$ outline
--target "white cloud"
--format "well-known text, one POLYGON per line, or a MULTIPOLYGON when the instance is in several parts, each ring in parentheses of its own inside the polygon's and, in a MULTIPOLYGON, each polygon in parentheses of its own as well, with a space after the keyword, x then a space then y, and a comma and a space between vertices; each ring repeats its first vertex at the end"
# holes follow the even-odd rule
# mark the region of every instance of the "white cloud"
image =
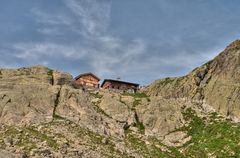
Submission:
POLYGON ((119 39, 115 39, 112 37, 107 37, 96 41, 92 41, 92 45, 85 46, 80 43, 76 43, 73 45, 67 45, 55 43, 21 43, 14 45, 14 49, 18 52, 15 57, 26 61, 30 64, 41 63, 45 62, 46 64, 46 59, 50 60, 55 57, 59 57, 65 60, 75 60, 86 59, 91 65, 93 71, 102 76, 107 75, 117 75, 117 73, 124 74, 122 73, 127 73, 128 69, 134 69, 134 67, 130 68, 130 66, 135 64, 135 58, 140 55, 144 54, 146 47, 146 43, 140 39, 134 41, 129 44, 127 44, 119 39), (42 57, 44 61, 40 60, 42 57), (105 39, 108 38, 108 40, 105 39))
POLYGON ((46 43, 48 42, 43 43, 39 42, 41 43, 20 43, 13 46, 14 49, 18 52, 15 56, 20 59, 23 59, 28 61, 37 62, 40 57, 59 57, 71 59, 78 59, 84 56, 85 54, 85 52, 83 51, 79 51, 80 47, 72 45, 73 46, 67 45, 62 45, 55 43, 46 43))
POLYGON ((131 69, 137 69, 139 68, 134 66, 138 56, 144 54, 146 50, 146 43, 142 40, 135 40, 130 43, 128 43, 124 42, 119 39, 112 39, 108 42, 104 41, 101 41, 101 47, 100 47, 91 55, 92 63, 92 64, 94 68, 98 73, 103 75, 105 73, 114 75, 121 74, 126 74, 131 69))
POLYGON ((69 39, 73 44, 69 44, 59 43, 54 40, 46 42, 17 43, 13 47, 16 51, 15 57, 26 61, 31 64, 40 63, 38 62, 49 64, 51 59, 55 57, 61 58, 64 60, 77 60, 86 59, 91 66, 94 72, 100 75, 114 75, 128 73, 128 70, 138 69, 141 64, 139 66, 136 58, 145 53, 147 45, 145 41, 141 39, 135 39, 129 42, 125 41, 120 38, 110 35, 107 31, 110 22, 111 6, 110 0, 64 0, 65 4, 74 14, 78 20, 78 23, 72 22, 71 18, 63 14, 61 15, 57 15, 51 14, 35 9, 31 11, 36 17, 38 23, 47 24, 43 26, 39 26, 38 31, 46 37, 49 35, 56 35, 62 33, 66 34, 70 31, 77 31, 82 35, 84 35, 80 41, 69 39), (74 29, 64 30, 64 32, 59 31, 59 26, 69 27, 74 29))
MULTIPOLYGON (((3 24, 1 50, 5 42, 7 50, 0 51, 0 65, 6 65, 10 67, 19 66, 42 64, 57 68, 61 68, 72 73, 77 73, 83 71, 92 71, 103 77, 122 77, 127 80, 130 78, 149 80, 155 78, 178 75, 186 73, 195 67, 211 59, 219 53, 226 44, 226 39, 233 37, 234 32, 223 33, 220 28, 234 28, 231 26, 217 25, 222 23, 221 18, 219 23, 216 16, 212 17, 215 24, 210 26, 208 22, 194 17, 200 13, 186 15, 182 10, 181 6, 169 4, 167 0, 151 3, 140 2, 141 5, 137 5, 133 2, 121 4, 114 0, 61 0, 53 2, 41 2, 37 4, 23 5, 27 7, 16 11, 18 16, 10 17, 9 23, 3 24), (30 10, 30 15, 25 15, 25 9, 29 9, 28 6, 36 6, 30 10), (114 12, 115 17, 111 17, 112 11, 112 6, 111 1, 117 8, 114 12), (215 46, 224 46, 220 49, 211 49, 215 46), (186 19, 178 18, 183 16, 183 13, 186 19), (120 33, 123 36, 115 36, 120 33), (141 23, 142 20, 148 23, 141 23), (9 32, 4 32, 4 30, 9 30, 9 32), (113 18, 119 18, 112 21, 113 18), (143 8, 143 12, 139 9, 143 8), (176 14, 180 11, 180 15, 176 14), (114 31, 114 35, 110 33, 114 31), (215 38, 218 34, 219 38, 215 38), (18 20, 11 21, 17 18, 18 20)), ((213 16, 204 12, 203 17, 213 16)), ((211 8, 207 11, 212 13, 211 8)), ((233 24, 237 24, 234 19, 233 24)))
POLYGON ((86 36, 98 36, 105 32, 107 30, 110 19, 111 7, 111 1, 109 0, 64 0, 64 1, 66 5, 78 18, 80 25, 81 23, 82 28, 81 32, 86 36))
MULTIPOLYGON (((101 76, 121 77, 124 76, 140 76, 142 71, 146 73, 141 75, 149 74, 156 77, 156 74, 161 74, 161 78, 166 74, 170 74, 168 67, 177 67, 191 69, 199 63, 207 60, 213 55, 205 56, 201 52, 192 54, 183 50, 178 50, 182 52, 175 53, 170 59, 170 55, 163 55, 162 48, 166 48, 167 43, 176 45, 168 45, 168 47, 172 47, 174 48, 181 44, 181 39, 176 38, 156 46, 153 46, 161 53, 151 52, 150 53, 149 44, 146 40, 139 38, 127 41, 115 36, 110 35, 107 30, 111 19, 111 4, 110 0, 64 0, 66 6, 74 15, 74 18, 61 12, 61 15, 52 14, 36 9, 31 10, 32 14, 36 16, 37 23, 45 25, 39 25, 38 32, 42 33, 45 38, 49 36, 54 37, 48 41, 44 41, 25 43, 16 43, 13 47, 16 51, 15 57, 25 61, 30 64, 38 64, 40 63, 47 66, 51 66, 51 61, 57 58, 70 61, 81 61, 85 60, 91 66, 91 70, 101 76), (66 35, 67 43, 62 42, 60 43, 54 35, 66 35), (79 39, 73 39, 67 36, 68 33, 73 33, 73 32, 82 37, 79 39), (72 20, 75 18, 77 21, 72 20)), ((167 53, 171 53, 167 49, 167 53)))

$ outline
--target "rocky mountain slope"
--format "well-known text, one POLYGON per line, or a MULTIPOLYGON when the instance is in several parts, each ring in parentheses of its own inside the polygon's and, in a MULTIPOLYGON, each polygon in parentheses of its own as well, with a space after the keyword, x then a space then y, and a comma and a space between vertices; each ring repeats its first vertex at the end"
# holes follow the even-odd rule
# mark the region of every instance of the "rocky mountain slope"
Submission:
POLYGON ((240 115, 239 103, 240 99, 239 93, 240 61, 240 41, 236 41, 231 44, 218 56, 213 60, 194 70, 186 76, 177 78, 169 78, 158 80, 136 94, 122 93, 122 94, 106 91, 84 91, 74 88, 73 79, 70 74, 39 66, 16 69, 0 69, 0 157, 54 157, 58 158, 67 157, 73 158, 82 157, 96 158, 111 157, 150 157, 200 157, 240 157, 240 127, 238 123, 240 115))
POLYGON ((201 104, 202 108, 206 107, 210 107, 210 109, 219 112, 225 116, 228 116, 238 121, 240 114, 240 110, 239 106, 240 102, 240 79, 239 81, 240 73, 240 40, 237 40, 232 43, 221 53, 217 57, 211 61, 196 69, 186 76, 177 78, 168 78, 161 80, 156 81, 148 87, 146 91, 149 95, 158 96, 162 96, 165 98, 184 98, 189 100, 192 102, 197 102, 201 104))

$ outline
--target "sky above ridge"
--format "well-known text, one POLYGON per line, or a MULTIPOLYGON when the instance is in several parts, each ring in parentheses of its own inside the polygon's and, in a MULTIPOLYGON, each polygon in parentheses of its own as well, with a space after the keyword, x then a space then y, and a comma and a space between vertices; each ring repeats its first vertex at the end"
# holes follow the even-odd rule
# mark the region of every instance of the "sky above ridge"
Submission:
POLYGON ((80 73, 89 72, 93 72, 102 79, 107 78, 115 79, 119 77, 123 80, 144 84, 148 84, 157 79, 165 77, 180 76, 186 74, 196 67, 210 60, 218 54, 231 42, 239 38, 240 34, 240 0, 1 0, 0 11, 0 68, 15 68, 36 65, 43 65, 52 68, 68 72, 75 76, 80 73))

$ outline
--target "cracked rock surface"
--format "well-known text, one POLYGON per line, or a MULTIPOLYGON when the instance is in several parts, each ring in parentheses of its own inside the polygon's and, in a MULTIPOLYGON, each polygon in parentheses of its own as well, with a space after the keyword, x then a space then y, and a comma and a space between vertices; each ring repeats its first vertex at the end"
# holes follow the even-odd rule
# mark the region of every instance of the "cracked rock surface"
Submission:
POLYGON ((193 102, 197 102, 206 104, 212 107, 215 111, 239 121, 240 111, 239 105, 240 103, 240 82, 239 78, 240 74, 240 40, 237 40, 232 43, 222 52, 216 57, 212 60, 200 67, 195 69, 187 75, 182 77, 174 78, 168 78, 156 81, 144 90, 150 95, 153 96, 161 96, 165 98, 187 98, 193 102))
POLYGON ((142 158, 147 157, 151 158, 168 157, 240 157, 239 151, 240 127, 235 123, 240 121, 240 41, 237 40, 231 44, 218 56, 213 60, 194 70, 187 75, 182 77, 161 79, 156 81, 136 94, 126 93, 118 93, 104 90, 86 91, 74 88, 73 79, 70 74, 40 66, 16 69, 0 69, 0 158, 22 157, 73 158, 86 158, 131 157, 142 158))

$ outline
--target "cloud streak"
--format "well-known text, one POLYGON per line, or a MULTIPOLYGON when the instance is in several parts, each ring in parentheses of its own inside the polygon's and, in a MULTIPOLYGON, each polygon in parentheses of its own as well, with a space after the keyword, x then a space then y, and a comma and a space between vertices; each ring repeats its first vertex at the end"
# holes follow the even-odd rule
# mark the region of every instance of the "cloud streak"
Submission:
POLYGON ((106 32, 108 25, 110 21, 111 7, 111 1, 109 0, 87 0, 89 1, 83 0, 64 0, 64 1, 66 5, 77 17, 79 23, 80 23, 82 30, 81 28, 81 33, 87 37, 90 36, 99 36, 106 32))
MULTIPOLYGON (((66 0, 54 1, 42 0, 37 2, 29 2, 26 8, 16 10, 16 14, 7 16, 0 15, 0 19, 2 23, 0 27, 0 58, 1 56, 0 66, 5 66, 12 67, 41 64, 54 68, 58 68, 71 73, 75 76, 82 72, 91 71, 103 78, 112 78, 121 77, 122 79, 145 84, 162 77, 179 75, 183 75, 212 58, 216 55, 232 40, 237 37, 236 32, 240 31, 237 13, 233 13, 236 4, 232 5, 228 4, 224 5, 214 1, 210 2, 204 0, 193 2, 186 0, 179 2, 176 0, 171 1, 163 0, 165 1, 125 0, 118 1, 110 0, 66 0), (11 27, 11 32, 7 32, 7 26, 11 27), (213 5, 219 5, 215 9, 213 5), (218 15, 222 15, 220 19, 218 15)), ((5 2, 10 6, 10 2, 5 2)))
POLYGON ((110 21, 111 5, 111 1, 107 0, 91 0, 87 1, 83 0, 79 1, 75 0, 65 0, 65 4, 74 14, 79 22, 74 23, 72 19, 63 15, 51 15, 35 9, 31 11, 36 17, 38 23, 45 24, 44 27, 39 28, 41 33, 47 35, 56 34, 60 30, 55 30, 56 26, 60 27, 73 27, 78 34, 83 36, 82 38, 84 42, 75 41, 71 44, 56 43, 55 41, 28 43, 16 43, 13 48, 17 53, 14 57, 24 60, 30 64, 38 63, 39 59, 44 59, 40 63, 50 64, 44 60, 49 59, 59 56, 66 60, 76 60, 84 59, 89 62, 93 71, 101 76, 115 77, 120 75, 129 73, 130 67, 136 65, 138 56, 144 55, 146 48, 146 42, 142 39, 134 39, 129 42, 124 41, 120 38, 112 36, 106 32, 110 21))

